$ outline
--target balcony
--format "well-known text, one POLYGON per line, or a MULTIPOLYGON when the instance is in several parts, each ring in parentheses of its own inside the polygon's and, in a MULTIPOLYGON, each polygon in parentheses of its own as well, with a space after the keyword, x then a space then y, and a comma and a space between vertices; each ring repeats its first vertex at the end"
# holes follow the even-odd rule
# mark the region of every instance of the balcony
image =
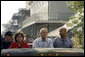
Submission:
POLYGON ((30 24, 35 23, 39 21, 45 22, 43 21, 48 21, 48 14, 35 14, 31 16, 26 16, 24 21, 22 22, 22 26, 24 26, 30 24))
POLYGON ((25 20, 22 22, 22 27, 25 27, 35 23, 64 23, 69 20, 68 18, 72 15, 69 13, 59 13, 55 14, 51 13, 53 14, 43 13, 38 13, 31 16, 26 16, 25 20))

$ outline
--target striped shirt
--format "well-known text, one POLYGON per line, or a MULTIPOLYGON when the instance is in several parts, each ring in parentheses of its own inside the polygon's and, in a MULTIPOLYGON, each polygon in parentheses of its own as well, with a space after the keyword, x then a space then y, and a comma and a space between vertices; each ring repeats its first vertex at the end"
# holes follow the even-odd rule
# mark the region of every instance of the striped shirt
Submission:
POLYGON ((50 38, 46 38, 46 41, 42 41, 42 38, 40 37, 36 39, 35 39, 33 43, 33 48, 53 48, 53 43, 51 39, 50 38))

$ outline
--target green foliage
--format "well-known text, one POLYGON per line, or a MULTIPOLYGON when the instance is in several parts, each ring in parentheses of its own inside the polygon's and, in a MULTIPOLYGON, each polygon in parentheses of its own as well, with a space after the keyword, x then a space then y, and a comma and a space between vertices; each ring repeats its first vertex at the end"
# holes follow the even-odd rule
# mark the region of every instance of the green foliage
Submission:
POLYGON ((74 42, 74 46, 77 46, 77 48, 84 48, 84 1, 72 1, 68 2, 65 3, 67 3, 67 7, 72 10, 75 14, 76 15, 74 15, 69 18, 71 21, 70 23, 66 23, 67 26, 73 27, 73 32, 75 33, 75 37, 72 38, 74 42), (73 25, 76 24, 76 26, 73 25), (78 28, 82 27, 81 28, 81 29, 78 28), (78 29, 79 29, 79 30, 78 31, 78 29), (75 42, 75 40, 76 40, 76 41, 75 42), (77 44, 77 42, 78 42, 78 43, 77 44))
POLYGON ((67 2, 67 5, 72 11, 76 12, 80 11, 81 13, 81 9, 84 8, 84 1, 69 1, 71 2, 67 2))

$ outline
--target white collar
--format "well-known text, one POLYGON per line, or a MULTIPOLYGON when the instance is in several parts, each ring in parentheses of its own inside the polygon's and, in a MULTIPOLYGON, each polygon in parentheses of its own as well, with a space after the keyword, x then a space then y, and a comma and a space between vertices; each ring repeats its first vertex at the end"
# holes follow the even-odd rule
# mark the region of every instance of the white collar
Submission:
MULTIPOLYGON (((42 40, 41 36, 39 40, 42 41, 42 40)), ((48 41, 47 36, 45 40, 48 41)))

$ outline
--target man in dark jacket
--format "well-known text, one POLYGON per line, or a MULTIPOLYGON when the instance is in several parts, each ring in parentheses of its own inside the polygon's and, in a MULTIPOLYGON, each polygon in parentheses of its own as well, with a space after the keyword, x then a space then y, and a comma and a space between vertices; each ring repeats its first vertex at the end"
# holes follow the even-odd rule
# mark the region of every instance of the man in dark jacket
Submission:
POLYGON ((1 49, 6 49, 10 46, 12 41, 11 42, 11 37, 12 39, 13 35, 11 31, 9 31, 5 33, 5 38, 4 36, 3 41, 1 38, 1 49))
POLYGON ((60 37, 58 37, 54 40, 53 44, 54 48, 73 48, 72 40, 69 38, 68 38, 66 34, 67 30, 66 28, 62 27, 61 29, 60 27, 59 34, 60 32, 60 37))

